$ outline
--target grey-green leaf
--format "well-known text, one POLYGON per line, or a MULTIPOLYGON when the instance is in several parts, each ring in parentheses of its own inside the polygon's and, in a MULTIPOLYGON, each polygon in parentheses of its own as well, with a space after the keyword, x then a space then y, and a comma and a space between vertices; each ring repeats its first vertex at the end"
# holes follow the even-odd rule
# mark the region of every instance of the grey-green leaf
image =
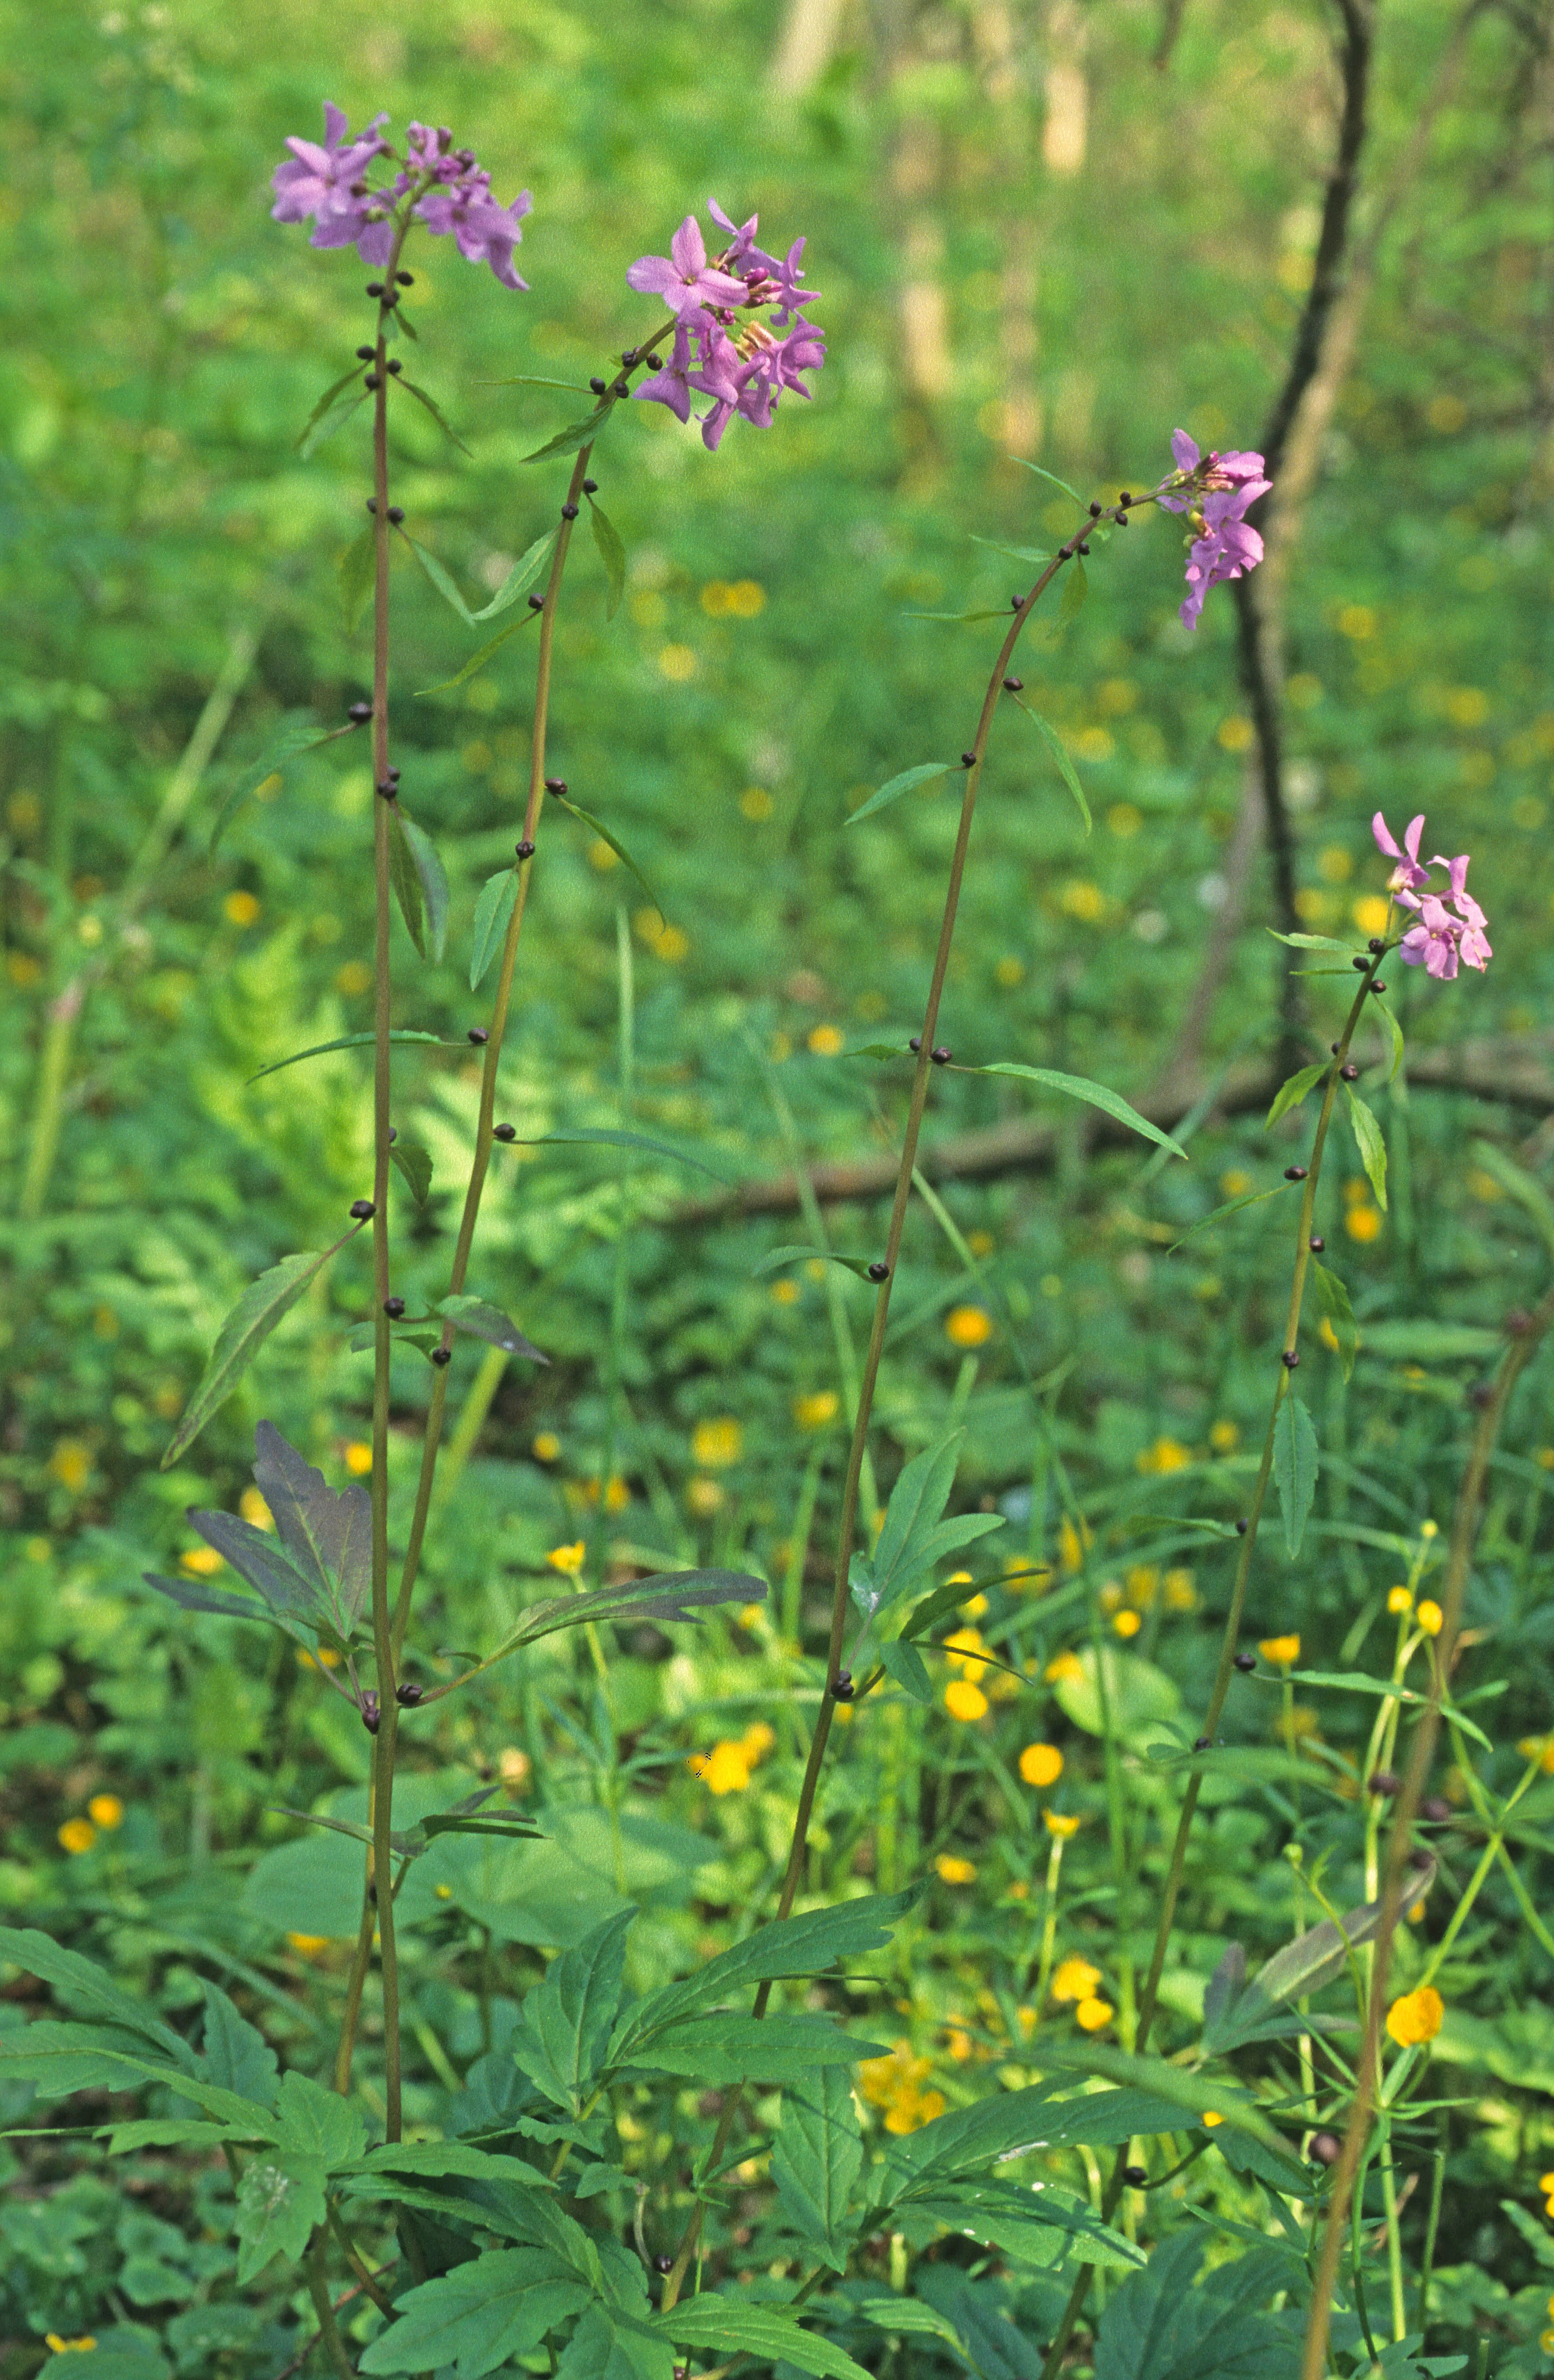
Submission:
POLYGON ((456 1328, 508 1353, 515 1353, 542 1364, 549 1361, 501 1309, 476 1295, 452 1294, 443 1297, 435 1309, 456 1328))
POLYGON ((1319 1458, 1317 1433, 1302 1401, 1292 1390, 1284 1398, 1275 1423, 1273 1468, 1283 1520, 1286 1548, 1292 1560, 1298 1555, 1315 1491, 1319 1458))
POLYGON ((590 523, 594 541, 607 574, 607 618, 613 618, 624 591, 626 555, 624 544, 617 529, 590 496, 590 523))
POLYGON ((162 1458, 160 1467, 166 1471, 183 1453, 234 1390, 259 1348, 336 1253, 356 1234, 357 1225, 324 1251, 287 1256, 260 1277, 240 1298, 222 1326, 206 1369, 162 1458))
POLYGON ((850 2081, 844 2070, 827 2065, 808 2081, 783 2093, 781 2126, 774 2144, 771 2173, 784 2213, 810 2252, 832 2270, 844 2273, 857 2226, 847 2219, 849 2202, 862 2169, 861 2132, 850 2081))
POLYGON ((1001 1062, 965 1070, 985 1075, 1009 1076, 1027 1080, 1091 1104, 1173 1155, 1186 1160, 1186 1152, 1172 1136, 1162 1131, 1106 1086, 1060 1072, 1012 1062, 1001 1062))
POLYGON ((370 526, 341 553, 337 566, 338 586, 343 621, 347 634, 354 634, 375 584, 375 530, 370 526))
POLYGON ((516 898, 518 880, 516 868, 507 868, 487 880, 476 907, 468 988, 477 990, 504 941, 516 898))
POLYGON ((1301 1068, 1286 1079, 1277 1092, 1265 1120, 1265 1128, 1271 1127, 1287 1112, 1300 1104, 1328 1072, 1329 1062, 1326 1061, 1301 1068))
POLYGON ((1385 1211, 1387 1206, 1387 1158, 1385 1143, 1379 1124, 1372 1110, 1346 1083, 1344 1087, 1353 1128, 1360 1157, 1378 1206, 1385 1211))
POLYGON ((357 1481, 335 1492, 267 1420, 257 1425, 254 1480, 268 1506, 278 1536, 298 1571, 313 1585, 343 1643, 349 1635, 364 1606, 371 1577, 371 1511, 368 1490, 357 1481))
POLYGON ((890 805, 913 789, 947 775, 952 765, 947 763, 930 763, 915 766, 892 778, 847 818, 844 823, 851 826, 890 805))
POLYGON ((931 1680, 925 1662, 914 1644, 904 1638, 880 1645, 878 1658, 886 1673, 915 1701, 925 1706, 930 1706, 933 1699, 931 1680))
POLYGON ((1042 736, 1063 780, 1077 804, 1087 833, 1093 830, 1093 822, 1087 797, 1058 730, 1020 694, 1013 698, 1031 720, 1042 736))

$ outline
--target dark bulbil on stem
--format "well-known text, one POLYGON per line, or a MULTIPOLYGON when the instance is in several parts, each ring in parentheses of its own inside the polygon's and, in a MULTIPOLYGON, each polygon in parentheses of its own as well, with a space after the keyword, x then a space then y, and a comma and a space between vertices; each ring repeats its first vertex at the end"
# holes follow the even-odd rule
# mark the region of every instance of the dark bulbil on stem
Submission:
POLYGON ((1244 1674, 1249 1673, 1256 1670, 1257 1656, 1249 1650, 1243 1650, 1234 1655, 1233 1667, 1244 1674))

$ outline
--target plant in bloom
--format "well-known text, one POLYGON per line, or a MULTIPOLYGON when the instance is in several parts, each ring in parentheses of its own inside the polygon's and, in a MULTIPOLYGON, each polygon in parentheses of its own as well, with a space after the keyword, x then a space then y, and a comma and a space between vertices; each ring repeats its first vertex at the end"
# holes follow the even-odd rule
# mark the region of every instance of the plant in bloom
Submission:
POLYGON ((1062 1772, 1064 1762, 1062 1752, 1053 1744, 1034 1742, 1024 1748, 1019 1756, 1019 1772, 1024 1781, 1038 1789, 1048 1787, 1056 1782, 1062 1772))
POLYGON ((738 1461, 743 1448, 743 1431, 740 1423, 733 1416, 718 1416, 700 1421, 694 1428, 690 1442, 693 1460, 701 1469, 711 1470, 729 1467, 738 1461))
POLYGON ((88 1818, 79 1816, 65 1821, 57 1830, 57 1840, 67 1853, 78 1855, 88 1852, 97 1840, 97 1829, 88 1818))
POLYGON ((946 1853, 939 1855, 935 1863, 936 1870, 941 1880, 950 1885, 968 1885, 976 1881, 977 1872, 975 1863, 960 1856, 946 1853))
POLYGON ((946 2103, 942 2093, 922 2090, 931 2071, 931 2062, 927 2057, 914 2056, 907 2041, 899 2041, 887 2057, 863 2061, 858 2070, 859 2090, 867 2103, 885 2109, 884 2130, 898 2136, 910 2133, 943 2113, 946 2103))
POLYGON ((1470 858, 1465 853, 1451 859, 1437 854, 1426 868, 1418 858, 1425 815, 1417 814, 1408 824, 1401 848, 1378 809, 1372 820, 1373 835, 1381 853, 1396 861, 1387 886, 1394 900, 1416 918, 1402 938, 1398 952, 1406 965, 1424 965, 1431 977, 1439 980, 1454 980, 1463 963, 1483 973, 1493 952, 1487 939, 1487 915, 1465 889, 1470 858), (1446 868, 1448 884, 1443 893, 1431 879, 1431 868, 1446 868))
POLYGON ((944 1704, 952 1716, 964 1723, 975 1722, 986 1717, 989 1706, 987 1696, 978 1686, 965 1679, 956 1679, 945 1687, 944 1704))
POLYGON ((642 256, 626 270, 628 286, 666 302, 675 320, 670 355, 635 392, 637 397, 667 405, 682 422, 689 420, 693 393, 713 400, 699 424, 705 446, 714 452, 735 413, 757 427, 770 426, 783 391, 811 396, 802 376, 823 366, 825 350, 822 334, 797 311, 799 303, 820 294, 799 286, 803 237, 780 261, 756 246, 757 215, 737 227, 715 201, 709 201, 709 212, 730 239, 711 259, 696 216, 687 216, 672 237, 669 256, 642 256), (770 308, 770 322, 757 319, 770 308))
POLYGON ((953 1345, 968 1350, 983 1345, 992 1335, 993 1324, 988 1314, 978 1306, 964 1305, 953 1307, 946 1318, 944 1327, 946 1335, 953 1345))
POLYGON ((1075 1956, 1063 1960, 1057 1967, 1050 1985, 1052 1998, 1061 2002, 1080 2002, 1095 1997, 1100 1981, 1100 1971, 1087 1961, 1075 1956))
POLYGON ((1075 2021, 1083 2031, 1092 2033, 1100 2031, 1111 2022, 1115 2012, 1112 2006, 1098 1996, 1091 1995, 1079 2001, 1074 2010, 1075 2021))
POLYGON ((1203 455, 1195 442, 1179 428, 1171 438, 1176 470, 1155 493, 1163 508, 1185 515, 1194 532, 1185 568, 1187 591, 1179 613, 1186 626, 1196 629, 1207 592, 1212 586, 1244 575, 1264 558, 1263 538, 1244 518, 1249 506, 1270 490, 1262 455, 1252 452, 1203 455))
POLYGON ((1445 2012, 1441 1996, 1431 1986, 1426 1985, 1401 1997, 1393 2002, 1388 2012, 1385 2025, 1389 2035, 1402 2046, 1417 2046, 1432 2040, 1439 2032, 1445 2012))
POLYGON ((1078 1815, 1055 1813, 1045 1809, 1042 1814, 1044 1825, 1050 1835, 1061 1840, 1071 1839, 1079 1829, 1081 1820, 1078 1815))
POLYGON ((1424 1634, 1431 1638, 1438 1637, 1443 1625, 1444 1614, 1439 1603, 1430 1598, 1424 1598, 1418 1604, 1414 1616, 1418 1626, 1424 1634))
POLYGON ((710 1755, 692 1755, 687 1764, 693 1775, 705 1783, 712 1793, 721 1796, 747 1789, 753 1769, 776 1742, 773 1730, 764 1722, 755 1722, 740 1739, 725 1739, 716 1743, 710 1755))
POLYGON ((586 1560, 586 1540, 579 1539, 574 1543, 556 1547, 547 1551, 546 1563, 564 1575, 575 1578, 581 1571, 586 1560))
POLYGON ((326 103, 324 143, 287 137, 288 157, 274 170, 273 218, 285 223, 314 222, 310 244, 321 249, 354 245, 363 263, 379 268, 388 263, 407 214, 437 237, 452 235, 466 260, 488 264, 504 287, 526 289, 511 261, 532 201, 527 190, 504 208, 492 196, 491 178, 469 149, 455 149, 451 129, 410 123, 402 161, 378 128, 389 120, 382 112, 353 140, 344 112, 326 103), (381 159, 399 164, 394 179, 374 188, 367 176, 381 159))
POLYGON ((1261 1657, 1271 1665, 1288 1669, 1293 1667, 1300 1658, 1301 1639, 1298 1633, 1292 1633, 1258 1641, 1257 1650, 1261 1657))

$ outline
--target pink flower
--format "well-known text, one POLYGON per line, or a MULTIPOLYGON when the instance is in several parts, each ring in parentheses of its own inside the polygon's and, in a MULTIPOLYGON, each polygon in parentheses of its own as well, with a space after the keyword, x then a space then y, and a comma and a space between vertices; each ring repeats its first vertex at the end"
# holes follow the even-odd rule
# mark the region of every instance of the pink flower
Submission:
POLYGON ((698 314, 704 307, 730 309, 746 303, 747 285, 728 273, 709 266, 703 236, 694 215, 687 215, 671 240, 671 257, 645 256, 627 268, 626 281, 635 291, 661 296, 681 320, 698 314))
POLYGON ((1436 980, 1454 980, 1463 963, 1482 973, 1493 953, 1487 939, 1486 914, 1465 889, 1469 856, 1433 856, 1427 868, 1419 864, 1418 854, 1424 823, 1423 813, 1410 820, 1402 850, 1392 836, 1380 811, 1372 818, 1373 836, 1383 854, 1398 861, 1389 880, 1389 889, 1398 905, 1414 913, 1416 922, 1406 930, 1399 943, 1400 954, 1407 965, 1423 965, 1436 980), (1445 868, 1449 885, 1444 894, 1432 883, 1431 868, 1445 868))
POLYGON ((641 258, 627 270, 631 287, 664 298, 676 314, 673 355, 635 393, 639 399, 667 404, 682 421, 688 419, 693 391, 713 400, 698 424, 708 451, 716 451, 727 425, 736 414, 756 427, 769 427, 783 391, 811 395, 803 375, 821 368, 826 355, 822 334, 795 311, 800 300, 819 295, 800 286, 801 237, 780 261, 755 246, 756 215, 737 225, 716 201, 709 201, 709 212, 729 237, 727 249, 709 263, 705 243, 694 215, 686 218, 672 239, 670 258, 641 258), (770 324, 756 318, 763 308, 774 309, 770 324))
POLYGON ((1178 428, 1171 440, 1176 469, 1154 492, 1164 509, 1186 515, 1195 532, 1185 567, 1186 593, 1179 613, 1185 625, 1196 629, 1206 594, 1212 586, 1244 575, 1264 558, 1261 534, 1245 523, 1245 513, 1269 488, 1262 455, 1254 452, 1211 453, 1206 457, 1185 431, 1178 428))
POLYGON ((353 141, 345 114, 332 103, 324 104, 325 141, 322 145, 290 136, 284 144, 292 154, 276 168, 272 180, 275 197, 272 218, 286 224, 317 219, 310 244, 321 249, 356 244, 364 263, 383 264, 392 248, 393 229, 382 199, 368 191, 364 177, 367 167, 389 148, 376 129, 387 119, 381 112, 353 141))

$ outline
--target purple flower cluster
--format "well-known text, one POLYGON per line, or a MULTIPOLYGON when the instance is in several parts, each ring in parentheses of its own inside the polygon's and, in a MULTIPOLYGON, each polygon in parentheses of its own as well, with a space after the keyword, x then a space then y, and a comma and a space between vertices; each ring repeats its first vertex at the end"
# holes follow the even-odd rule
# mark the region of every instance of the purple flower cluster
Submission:
POLYGON ((628 268, 625 279, 633 289, 662 298, 676 319, 669 360, 634 392, 637 397, 668 405, 682 421, 689 420, 693 391, 713 399, 700 424, 704 444, 715 452, 728 421, 736 413, 758 427, 770 426, 780 395, 787 388, 807 398, 811 394, 800 375, 821 368, 825 353, 823 335, 797 311, 800 303, 820 294, 799 286, 803 237, 779 261, 755 246, 758 216, 737 226, 714 200, 709 202, 710 215, 731 237, 724 251, 710 260, 696 216, 687 216, 673 237, 669 257, 643 256, 628 268), (753 318, 757 310, 772 309, 770 324, 753 318))
POLYGON ((1179 428, 1171 440, 1177 472, 1156 493, 1163 508, 1186 515, 1197 533, 1190 548, 1185 571, 1187 591, 1179 616, 1189 628, 1196 627, 1206 593, 1214 585, 1243 576, 1264 559, 1264 544, 1260 534, 1244 521, 1245 511, 1270 488, 1261 455, 1251 451, 1203 455, 1196 443, 1179 428))
POLYGON ((487 263, 503 285, 517 291, 527 287, 513 267, 512 254, 532 200, 526 191, 505 209, 492 195, 490 176, 468 149, 455 149, 450 129, 410 124, 406 158, 393 182, 373 189, 366 176, 374 160, 395 156, 378 128, 388 119, 381 113, 353 140, 344 113, 326 103, 324 143, 287 138, 288 158, 275 170, 273 218, 285 224, 316 220, 310 244, 321 249, 355 245, 362 262, 381 269, 393 254, 400 204, 409 197, 411 213, 435 236, 453 235, 467 261, 487 263))
POLYGON ((1487 917, 1481 907, 1465 891, 1469 855, 1449 858, 1437 855, 1426 868, 1417 858, 1425 817, 1417 814, 1409 823, 1402 848, 1391 834, 1380 811, 1372 820, 1373 835, 1380 851, 1396 861, 1387 887, 1399 905, 1414 913, 1416 922, 1401 938, 1400 954, 1407 965, 1424 965, 1431 977, 1439 980, 1453 980, 1462 963, 1484 972, 1492 952, 1486 934, 1487 917), (1438 866, 1448 871, 1448 888, 1444 894, 1434 884, 1429 870, 1438 866))

